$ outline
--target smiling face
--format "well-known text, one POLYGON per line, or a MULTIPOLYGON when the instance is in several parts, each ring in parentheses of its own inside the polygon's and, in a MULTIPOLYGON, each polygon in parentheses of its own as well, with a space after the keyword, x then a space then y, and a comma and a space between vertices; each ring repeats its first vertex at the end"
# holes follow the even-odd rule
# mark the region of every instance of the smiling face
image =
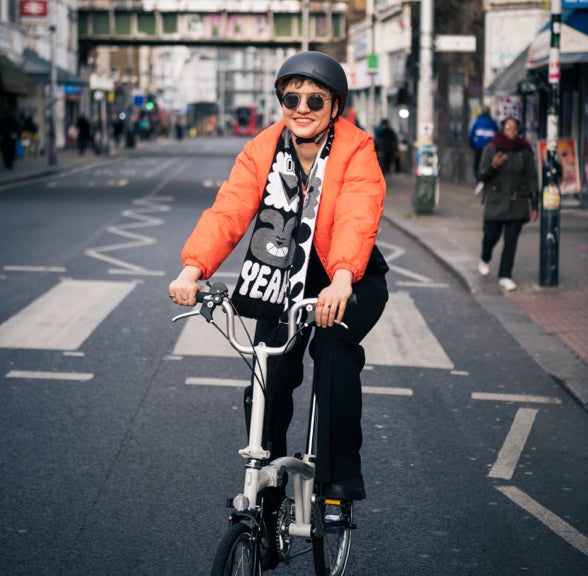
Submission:
MULTIPOLYGON (((282 103, 283 120, 290 131, 299 138, 311 138, 317 135, 328 127, 330 121, 336 117, 338 109, 338 102, 328 90, 307 79, 302 80, 294 79, 280 87, 282 98, 286 95, 293 94, 298 95, 298 104, 291 110, 282 103), (308 99, 312 95, 319 95, 325 103, 320 110, 314 110, 309 106, 308 99)), ((315 107, 312 102, 317 98, 311 98, 311 106, 315 107)))
POLYGON ((519 126, 517 121, 513 119, 507 119, 504 123, 503 127, 503 131, 506 136, 510 139, 514 139, 518 137, 519 126))

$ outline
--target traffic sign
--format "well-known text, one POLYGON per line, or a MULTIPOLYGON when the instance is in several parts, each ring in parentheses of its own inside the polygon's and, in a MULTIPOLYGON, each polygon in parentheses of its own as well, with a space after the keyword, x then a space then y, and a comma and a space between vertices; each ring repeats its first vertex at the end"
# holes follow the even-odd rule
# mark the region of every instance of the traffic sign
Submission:
POLYGON ((476 37, 472 35, 437 35, 435 38, 435 50, 438 52, 476 52, 476 37))

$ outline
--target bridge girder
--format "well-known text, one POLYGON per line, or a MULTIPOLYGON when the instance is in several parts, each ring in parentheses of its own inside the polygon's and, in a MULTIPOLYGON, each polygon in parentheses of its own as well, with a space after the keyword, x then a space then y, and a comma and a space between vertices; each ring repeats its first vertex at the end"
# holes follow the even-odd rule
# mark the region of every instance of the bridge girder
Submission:
POLYGON ((79 0, 78 5, 78 39, 82 47, 101 45, 187 45, 234 47, 254 46, 265 47, 300 47, 305 40, 314 48, 324 44, 345 40, 347 2, 308 2, 308 36, 303 29, 302 1, 294 0, 279 1, 269 0, 242 1, 216 0, 182 2, 178 0, 79 0))

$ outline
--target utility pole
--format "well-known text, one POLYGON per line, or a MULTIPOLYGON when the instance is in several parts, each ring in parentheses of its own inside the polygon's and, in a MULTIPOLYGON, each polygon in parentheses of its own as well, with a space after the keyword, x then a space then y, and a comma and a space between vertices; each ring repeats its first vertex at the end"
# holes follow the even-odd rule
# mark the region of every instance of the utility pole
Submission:
POLYGON ((378 71, 378 58, 375 51, 375 26, 376 20, 374 0, 367 0, 367 14, 370 24, 370 47, 369 45, 370 52, 368 56, 368 73, 370 77, 370 83, 368 97, 368 131, 373 136, 375 135, 376 121, 376 102, 375 77, 378 71))
POLYGON ((557 154, 560 93, 559 89, 561 73, 560 68, 561 4, 561 0, 551 0, 551 37, 549 59, 548 80, 550 89, 549 94, 547 117, 546 154, 543 165, 541 199, 540 244, 540 261, 539 282, 541 287, 549 287, 558 285, 561 183, 561 167, 557 154))
POLYGON ((309 0, 303 0, 302 13, 302 32, 303 36, 302 41, 302 51, 309 51, 309 38, 310 34, 309 19, 309 0))
POLYGON ((432 144, 433 140, 433 92, 432 88, 433 76, 432 59, 433 55, 432 48, 433 20, 433 0, 421 0, 420 5, 420 39, 419 62, 419 78, 417 98, 417 142, 420 144, 432 144))
POLYGON ((56 43, 57 2, 54 2, 49 17, 50 51, 50 75, 49 98, 49 107, 48 114, 49 118, 48 127, 47 149, 48 155, 48 165, 57 165, 56 128, 56 109, 57 87, 56 43))

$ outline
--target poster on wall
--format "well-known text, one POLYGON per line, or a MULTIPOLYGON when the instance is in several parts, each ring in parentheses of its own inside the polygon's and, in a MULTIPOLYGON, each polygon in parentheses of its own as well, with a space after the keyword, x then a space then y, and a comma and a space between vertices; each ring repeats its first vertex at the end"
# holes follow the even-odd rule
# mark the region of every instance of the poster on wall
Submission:
MULTIPOLYGON (((576 141, 572 139, 564 139, 558 140, 557 147, 557 153, 561 166, 562 171, 560 192, 562 195, 567 194, 576 194, 581 191, 581 187, 579 173, 579 165, 577 152, 576 141)), ((539 174, 542 174, 543 164, 547 149, 547 145, 545 139, 538 142, 539 150, 538 156, 539 166, 539 174)))
POLYGON ((521 121, 522 117, 522 98, 519 96, 505 96, 497 98, 497 103, 496 120, 500 123, 507 118, 511 117, 521 121))

